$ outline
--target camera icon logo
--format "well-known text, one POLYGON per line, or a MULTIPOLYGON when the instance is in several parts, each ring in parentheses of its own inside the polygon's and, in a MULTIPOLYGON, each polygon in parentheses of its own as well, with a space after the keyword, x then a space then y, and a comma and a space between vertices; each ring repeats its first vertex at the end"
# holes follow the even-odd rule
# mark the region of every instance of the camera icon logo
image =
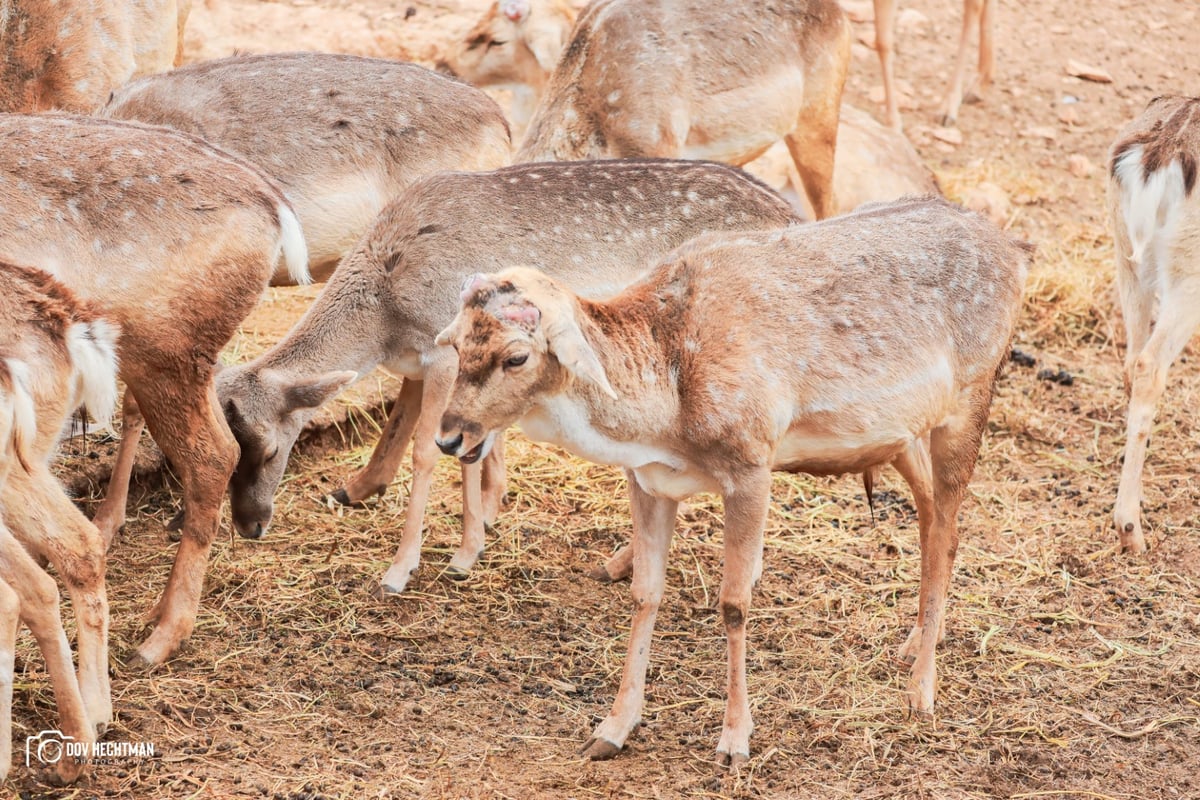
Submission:
POLYGON ((26 737, 25 754, 26 767, 32 764, 51 765, 58 763, 67 751, 67 742, 75 742, 75 737, 65 735, 59 730, 43 730, 35 736, 26 737))

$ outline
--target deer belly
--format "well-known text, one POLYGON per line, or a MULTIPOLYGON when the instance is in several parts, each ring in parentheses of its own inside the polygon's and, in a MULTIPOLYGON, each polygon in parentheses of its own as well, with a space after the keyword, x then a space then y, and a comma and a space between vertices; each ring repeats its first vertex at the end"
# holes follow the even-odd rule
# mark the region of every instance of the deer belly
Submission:
POLYGON ((686 468, 678 469, 656 461, 633 469, 634 476, 640 488, 651 496, 673 499, 679 501, 699 492, 719 492, 719 486, 712 477, 699 471, 686 468))
POLYGON ((889 463, 905 450, 916 437, 910 430, 885 431, 876 430, 850 435, 810 429, 792 429, 777 446, 772 466, 775 471, 800 472, 818 475, 831 475, 860 472, 872 466, 889 463))

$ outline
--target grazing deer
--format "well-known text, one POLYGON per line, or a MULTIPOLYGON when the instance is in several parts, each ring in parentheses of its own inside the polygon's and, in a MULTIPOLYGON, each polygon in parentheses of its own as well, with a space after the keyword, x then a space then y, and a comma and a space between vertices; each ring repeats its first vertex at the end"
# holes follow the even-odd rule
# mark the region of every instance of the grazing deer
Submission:
MULTIPOLYGON (((98 532, 69 499, 48 468, 66 419, 82 403, 100 424, 106 424, 116 402, 116 328, 46 273, 0 263, 0 588, 0 750, 0 781, 11 763, 11 700, 16 629, 21 619, 30 627, 44 655, 58 705, 61 732, 83 743, 91 743, 112 719, 108 670, 108 605, 106 596, 104 547, 98 532), (77 619, 80 667, 77 679, 59 609, 59 594, 54 580, 35 562, 34 556, 51 561, 67 583, 77 619)), ((64 755, 55 766, 57 779, 68 782, 79 776, 84 764, 64 755)))
POLYGON ((192 0, 6 0, 0 8, 0 112, 26 112, 51 109, 91 112, 107 99, 110 92, 134 76, 163 71, 181 63, 183 30, 192 0))
POLYGON ((1143 467, 1157 405, 1166 387, 1168 370, 1200 324, 1200 310, 1193 301, 1193 292, 1200 291, 1200 133, 1200 97, 1160 96, 1151 101, 1146 110, 1118 134, 1111 151, 1108 205, 1115 252, 1117 285, 1127 336, 1125 375, 1129 398, 1126 439, 1119 489, 1113 512, 1121 549, 1137 553, 1147 550, 1140 519, 1143 467))
POLYGON ((832 178, 841 96, 850 57, 850 24, 835 0, 756 0, 734 4, 716 4, 699 0, 595 0, 580 13, 570 41, 542 96, 515 160, 528 161, 643 156, 712 159, 740 166, 760 155, 781 138, 786 142, 817 219, 831 216, 835 208, 832 178))
POLYGON ((478 86, 497 86, 513 91, 512 119, 522 128, 527 124, 549 76, 564 50, 577 14, 575 6, 566 0, 496 0, 459 43, 452 44, 437 65, 438 69, 463 78, 478 86))
MULTIPOLYGON (((706 230, 744 230, 784 226, 795 219, 786 203, 763 185, 731 167, 707 162, 633 160, 526 164, 484 173, 443 173, 418 182, 385 210, 358 248, 346 258, 304 316, 282 341, 253 361, 220 371, 216 388, 242 454, 230 488, 234 525, 244 537, 261 537, 271 520, 273 495, 300 430, 316 408, 357 377, 380 365, 405 381, 371 461, 334 497, 351 504, 386 490, 415 431, 413 479, 400 546, 382 582, 383 593, 401 593, 419 562, 423 517, 437 454, 434 437, 456 367, 452 349, 434 346, 434 337, 454 317, 454 295, 464 276, 480 266, 498 268, 517 262, 544 269, 591 297, 613 293, 673 247, 706 230)), ((484 548, 484 525, 496 517, 505 489, 500 447, 486 463, 464 465, 464 531, 462 544, 449 563, 452 574, 466 574, 484 548)), ((609 566, 610 577, 621 577, 629 567, 619 558, 609 566)))
MULTIPOLYGON (((968 45, 972 34, 977 27, 979 34, 979 52, 978 73, 976 85, 981 93, 991 85, 995 72, 994 23, 994 0, 963 0, 963 21, 953 76, 942 106, 938 122, 946 127, 954 125, 963 99, 968 45)), ((882 70, 888 124, 898 131, 902 127, 895 84, 893 61, 896 17, 895 0, 874 0, 876 47, 882 70)))
MULTIPOLYGON (((361 237, 384 206, 421 176, 444 170, 488 170, 510 163, 511 147, 507 123, 499 106, 481 91, 413 64, 327 53, 290 53, 240 56, 199 63, 139 80, 117 91, 99 116, 165 125, 190 133, 250 161, 275 179, 294 208, 304 231, 313 278, 323 281, 361 237)), ((285 270, 279 270, 271 281, 277 285, 292 282, 285 270)))
POLYGON ((725 508, 724 574, 719 603, 729 643, 728 702, 718 753, 725 764, 746 761, 752 724, 745 677, 746 629, 752 583, 759 577, 772 470, 818 474, 865 473, 892 463, 912 488, 919 516, 922 568, 917 622, 900 653, 913 664, 907 692, 910 711, 924 715, 934 710, 935 647, 942 635, 948 584, 958 539, 956 513, 977 456, 998 369, 1005 363, 1020 301, 1028 253, 987 221, 939 199, 909 199, 893 204, 878 204, 825 222, 773 231, 706 234, 679 248, 637 282, 607 302, 582 299, 553 277, 522 267, 470 278, 462 289, 460 314, 435 340, 458 350, 458 372, 438 435, 438 447, 468 463, 488 456, 501 430, 516 422, 535 440, 552 442, 588 460, 625 467, 632 496, 634 618, 620 691, 611 714, 596 728, 584 751, 593 760, 614 756, 640 720, 651 635, 662 595, 667 555, 679 501, 700 490, 722 494, 725 508))
POLYGON ((120 326, 121 375, 141 416, 132 415, 129 406, 113 480, 95 519, 107 543, 124 518, 128 476, 142 419, 180 476, 187 513, 182 538, 165 592, 152 613, 158 625, 134 655, 133 663, 160 664, 188 637, 194 624, 209 550, 218 528, 221 502, 237 460, 237 448, 217 404, 211 378, 219 353, 259 299, 282 254, 295 281, 306 278, 305 244, 295 215, 278 189, 252 166, 197 139, 169 129, 65 115, 0 115, 0 257, 15 263, 36 263, 120 326))

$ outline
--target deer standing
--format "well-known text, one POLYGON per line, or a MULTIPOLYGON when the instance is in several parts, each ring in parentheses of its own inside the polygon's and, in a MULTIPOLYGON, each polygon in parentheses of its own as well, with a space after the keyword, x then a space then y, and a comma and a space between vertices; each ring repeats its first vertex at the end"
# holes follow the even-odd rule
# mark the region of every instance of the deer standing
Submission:
POLYGON ((740 166, 759 156, 781 137, 786 143, 817 219, 829 217, 836 209, 832 180, 840 104, 850 53, 850 24, 835 0, 755 0, 730 5, 692 0, 595 0, 580 13, 567 48, 550 78, 515 160, 534 161, 624 157, 675 157, 716 160, 740 166))
POLYGON ((913 665, 907 692, 910 711, 930 715, 935 703, 935 648, 943 633, 948 585, 958 540, 956 516, 984 431, 997 372, 1006 361, 1026 270, 1027 252, 985 220, 936 198, 875 205, 823 222, 776 231, 706 234, 680 247, 637 282, 606 302, 582 299, 553 277, 521 266, 466 281, 458 316, 436 339, 458 352, 458 371, 438 435, 438 447, 468 464, 488 457, 501 430, 516 422, 535 440, 552 442, 588 460, 625 467, 631 494, 634 616, 621 688, 612 711, 596 728, 583 753, 596 760, 613 756, 640 721, 649 651, 678 503, 695 492, 718 492, 725 502, 724 573, 718 602, 728 639, 728 702, 717 754, 728 765, 747 760, 752 726, 745 672, 750 589, 761 573, 763 528, 770 500, 771 470, 819 474, 864 473, 891 463, 911 486, 918 511, 922 566, 917 622, 900 652, 913 665))
POLYGON ((0 112, 26 112, 53 109, 90 113, 105 101, 111 91, 135 76, 167 70, 181 62, 184 28, 192 0, 6 0, 0 12, 0 112))
MULTIPOLYGON (((49 469, 68 415, 83 403, 101 426, 106 424, 116 402, 116 328, 46 273, 0 262, 0 653, 0 781, 11 764, 11 704, 15 639, 19 620, 28 624, 45 658, 59 712, 61 732, 87 745, 108 727, 112 714, 108 669, 108 605, 106 596, 104 547, 98 532, 73 504, 49 469), (69 643, 60 618, 58 590, 54 580, 34 561, 34 556, 52 561, 67 584, 77 620, 80 672, 74 671, 69 643)), ((78 777, 84 765, 65 755, 55 764, 55 776, 66 783, 78 777)))
MULTIPOLYGON (((133 663, 160 664, 191 634, 198 606, 209 549, 218 528, 221 502, 237 459, 237 448, 216 402, 211 378, 219 353, 260 298, 282 255, 294 280, 306 277, 305 245, 296 217, 279 190, 252 166, 193 137, 169 129, 65 115, 0 115, 0 259, 37 264, 120 327, 120 374, 154 438, 180 476, 187 513, 173 569, 161 599, 151 613, 158 625, 133 656, 133 663)), ((102 522, 123 517, 126 487, 113 485, 95 517, 102 522)), ((118 450, 114 481, 127 472, 137 443, 130 420, 118 450)))
POLYGON ((1200 288, 1200 187, 1196 186, 1200 167, 1200 98, 1164 96, 1153 99, 1144 112, 1119 132, 1111 150, 1108 208, 1114 241, 1117 287, 1127 335, 1125 374, 1129 400, 1125 449, 1119 488, 1113 512, 1121 549, 1137 553, 1147 550, 1140 518, 1143 467, 1157 405, 1166 387, 1169 368, 1200 325, 1200 311, 1193 299, 1200 288))
MULTIPOLYGON (((385 210, 357 249, 343 261, 312 306, 285 338, 252 362, 223 369, 217 376, 217 392, 242 452, 230 489, 235 528, 244 536, 260 537, 271 522, 273 496, 299 432, 316 408, 353 380, 380 365, 405 381, 371 460, 334 497, 351 504, 386 490, 415 432, 412 483, 400 545, 381 585, 385 593, 401 593, 419 562, 423 518, 437 455, 434 436, 456 367, 452 349, 434 346, 434 337, 454 317, 454 293, 471 269, 521 263, 544 269, 593 297, 614 293, 662 254, 705 230, 745 230, 784 226, 795 219, 787 204, 767 188, 734 168, 706 162, 634 160, 525 164, 483 173, 446 173, 421 180, 385 210)), ((462 544, 450 561, 451 574, 465 575, 484 548, 484 525, 495 518, 505 491, 501 447, 483 464, 463 465, 464 529, 462 544)), ((627 553, 609 563, 608 577, 621 577, 628 572, 627 553)))
MULTIPOLYGON (((979 33, 979 56, 976 86, 981 93, 993 83, 995 71, 994 22, 995 0, 963 0, 963 20, 953 75, 942 105, 938 121, 945 126, 954 126, 963 99, 968 47, 972 33, 977 29, 979 33)), ((893 60, 895 36, 896 0, 874 0, 876 47, 882 71, 888 125, 899 131, 902 125, 895 85, 893 60)))

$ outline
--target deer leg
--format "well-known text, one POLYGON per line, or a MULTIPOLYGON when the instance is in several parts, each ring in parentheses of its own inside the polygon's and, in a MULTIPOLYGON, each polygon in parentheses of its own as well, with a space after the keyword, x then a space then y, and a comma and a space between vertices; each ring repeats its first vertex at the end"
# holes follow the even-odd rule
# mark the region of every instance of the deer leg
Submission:
POLYGON ((0 579, 0 784, 6 779, 12 761, 11 742, 12 712, 12 699, 15 663, 15 646, 20 617, 20 603, 16 593, 6 581, 0 579))
POLYGON ((746 627, 755 575, 761 568, 763 534, 770 498, 770 471, 764 468, 740 482, 736 492, 725 496, 725 522, 724 567, 719 603, 728 643, 727 703, 722 732, 717 748, 718 762, 735 768, 749 759, 749 740, 753 727, 746 678, 747 633, 746 627))
POLYGON ((442 347, 427 367, 420 404, 421 412, 415 420, 415 433, 413 445, 413 467, 412 482, 401 540, 392 562, 382 578, 380 590, 382 595, 398 594, 403 592, 411 575, 419 566, 425 508, 429 497, 435 464, 440 453, 436 445, 436 435, 441 415, 447 403, 457 369, 457 358, 452 348, 442 347))
MULTIPOLYGON (((30 628, 44 657, 54 693, 59 719, 59 731, 89 745, 95 740, 96 734, 83 699, 72 661, 70 646, 61 620, 59 592, 54 580, 36 564, 31 556, 11 534, 0 526, 0 577, 15 593, 19 599, 20 618, 30 628)), ((57 780, 63 783, 73 782, 83 770, 84 764, 63 756, 54 767, 57 780)), ((11 676, 11 662, 7 662, 10 671, 6 674, 11 676)))
MULTIPOLYGON (((816 220, 824 219, 837 213, 833 179, 842 90, 845 81, 848 56, 837 65, 832 65, 825 71, 814 70, 805 85, 803 106, 794 128, 784 138, 816 220)), ((846 47, 848 55, 849 43, 847 39, 846 47)))
POLYGON ((482 481, 482 496, 484 523, 489 526, 495 522, 505 501, 507 490, 507 481, 504 451, 504 431, 500 431, 488 456, 483 460, 482 481))
POLYGON ((401 391, 390 412, 379 440, 367 464, 347 481, 344 487, 334 492, 331 496, 342 505, 356 505, 370 497, 383 494, 396 475, 416 426, 422 403, 422 382, 405 378, 402 383, 401 391))
POLYGON ((983 0, 983 6, 980 19, 980 47, 978 67, 977 90, 980 94, 987 90, 994 82, 996 62, 994 40, 994 15, 996 4, 994 0, 983 0))
MULTIPOLYGON (((924 437, 911 443, 909 448, 892 463, 912 490, 918 516, 920 553, 925 553, 930 547, 930 533, 935 513, 935 508, 930 459, 928 448, 928 437, 924 437)), ((921 632, 924 625, 926 608, 926 594, 922 591, 919 595, 917 622, 899 651, 899 657, 905 663, 910 665, 915 661, 920 646, 921 632)), ((926 574, 922 573, 922 586, 929 584, 926 574)), ((939 643, 944 635, 944 628, 939 632, 939 643)), ((922 569, 927 565, 922 558, 922 569)))
POLYGON ((645 690, 645 680, 654 625, 664 590, 667 556, 673 531, 678 502, 669 499, 652 497, 641 490, 632 474, 627 470, 631 495, 631 504, 634 532, 632 547, 633 553, 633 575, 631 589, 634 606, 634 613, 620 689, 611 712, 595 729, 581 751, 588 759, 599 760, 611 758, 622 749, 627 738, 640 722, 645 690))
POLYGON ((874 24, 876 37, 875 48, 880 62, 885 99, 886 113, 888 125, 899 132, 902 127, 894 76, 895 0, 874 0, 874 24))
POLYGON ((108 655, 109 610, 105 584, 106 559, 103 541, 98 531, 66 496, 60 485, 44 464, 38 464, 28 473, 13 471, 3 491, 6 518, 21 541, 34 554, 45 558, 53 564, 67 586, 76 618, 79 655, 78 686, 90 724, 102 735, 112 718, 108 655))
POLYGON ((144 425, 144 421, 132 392, 126 388, 122 409, 122 434, 105 497, 94 516, 93 521, 100 533, 106 550, 110 547, 113 539, 125 520, 129 487, 139 441, 144 425))
POLYGON ((482 479, 483 467, 482 463, 478 463, 461 465, 463 508, 463 535, 460 546, 453 556, 447 568, 447 573, 454 579, 465 579, 485 548, 485 528, 482 491, 482 479))
MULTIPOLYGON (((1134 361, 1145 348, 1153 326, 1154 287, 1157 282, 1153 261, 1147 264, 1135 262, 1131 256, 1131 247, 1124 231, 1124 222, 1118 207, 1113 215, 1114 243, 1117 289, 1127 336, 1124 370, 1125 389, 1128 396, 1132 388, 1134 361)), ((1145 257, 1153 259, 1153 251, 1145 253, 1145 257)))
POLYGON ((1165 388, 1169 367, 1181 352, 1200 322, 1197 304, 1200 299, 1200 286, 1190 292, 1187 285, 1171 287, 1164 291, 1159 317, 1147 342, 1134 359, 1130 371, 1131 393, 1127 419, 1126 441, 1119 488, 1113 512, 1122 550, 1140 554, 1147 549, 1140 522, 1141 484, 1146 452, 1158 402, 1165 388))
POLYGON ((939 123, 948 127, 954 125, 963 98, 968 46, 973 32, 980 26, 985 0, 964 0, 963 20, 958 49, 952 79, 945 98, 939 123))
POLYGON ((933 489, 933 515, 926 543, 921 552, 921 594, 924 610, 919 639, 907 687, 909 712, 919 717, 929 717, 933 714, 936 685, 935 655, 937 644, 943 636, 949 584, 959 539, 957 517, 963 494, 974 468, 992 396, 991 380, 974 389, 963 412, 930 432, 930 454, 933 489))
POLYGON ((164 453, 178 469, 183 489, 183 506, 187 511, 174 563, 162 596, 150 614, 158 620, 155 628, 130 659, 133 666, 152 666, 164 662, 191 634, 198 611, 209 552, 218 529, 222 499, 237 462, 238 448, 221 410, 208 372, 206 381, 180 385, 158 380, 134 387, 151 433, 164 453))

